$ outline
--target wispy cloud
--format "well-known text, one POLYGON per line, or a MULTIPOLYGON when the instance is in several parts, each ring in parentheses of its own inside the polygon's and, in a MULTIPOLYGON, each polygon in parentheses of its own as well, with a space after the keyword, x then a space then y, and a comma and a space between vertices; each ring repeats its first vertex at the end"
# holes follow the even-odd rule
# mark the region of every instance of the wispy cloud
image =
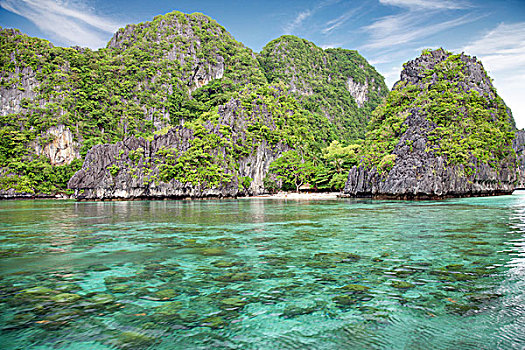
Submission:
POLYGON ((470 55, 476 55, 482 60, 483 64, 493 78, 495 85, 507 104, 511 107, 518 126, 522 128, 525 127, 525 100, 523 97, 523 82, 525 78, 525 22, 510 24, 501 23, 495 28, 487 32, 480 38, 464 46, 461 50, 470 55))
POLYGON ((400 9, 396 14, 381 17, 368 26, 363 27, 363 31, 369 35, 369 40, 361 47, 364 49, 388 49, 400 45, 412 44, 417 45, 418 40, 431 36, 446 30, 476 21, 483 17, 472 12, 465 14, 465 10, 472 8, 471 4, 465 1, 447 0, 378 0, 383 5, 395 6, 400 9))
POLYGON ((482 37, 478 40, 474 41, 462 48, 466 53, 476 55, 483 57, 483 61, 490 69, 497 70, 510 70, 514 71, 518 68, 525 71, 525 22, 511 24, 500 24, 495 28, 489 31, 482 37))
POLYGON ((327 22, 326 21, 325 28, 321 30, 322 35, 323 34, 327 34, 338 28, 344 24, 357 13, 358 9, 359 8, 354 8, 344 13, 340 16, 327 22))
POLYGON ((462 9, 470 7, 470 6, 467 2, 454 0, 379 0, 381 4, 407 8, 412 9, 445 9, 449 10, 456 9, 462 9))
POLYGON ((99 48, 104 46, 108 40, 108 34, 117 30, 122 25, 111 19, 96 15, 81 3, 74 4, 67 1, 41 0, 0 0, 0 7, 8 11, 26 18, 35 24, 39 29, 66 44, 73 45, 87 46, 93 48, 99 48))
POLYGON ((294 20, 290 22, 285 25, 284 30, 286 34, 290 34, 296 29, 301 26, 304 21, 311 16, 315 12, 312 10, 306 10, 301 12, 296 16, 294 20))
POLYGON ((472 16, 472 14, 462 16, 458 18, 432 24, 428 24, 428 18, 424 17, 415 17, 412 12, 402 14, 383 17, 370 25, 363 28, 365 32, 369 32, 370 40, 361 48, 366 49, 372 49, 387 48, 416 41, 416 40, 430 36, 440 32, 478 20, 480 17, 472 16))
POLYGON ((305 21, 311 17, 317 12, 322 9, 336 4, 342 0, 324 0, 319 2, 315 6, 308 8, 310 9, 305 9, 301 11, 296 15, 294 19, 286 23, 283 27, 285 34, 292 34, 296 30, 302 26, 305 21))

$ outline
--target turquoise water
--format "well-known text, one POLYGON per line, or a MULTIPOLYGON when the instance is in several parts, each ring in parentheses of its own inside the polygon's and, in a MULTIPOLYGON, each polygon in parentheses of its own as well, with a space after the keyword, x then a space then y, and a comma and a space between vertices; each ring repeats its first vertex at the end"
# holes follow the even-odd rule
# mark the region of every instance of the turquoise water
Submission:
POLYGON ((525 193, 510 196, 419 202, 352 200, 301 202, 257 199, 213 201, 76 202, 68 201, 0 201, 0 304, 0 342, 2 349, 454 349, 525 349, 525 193))

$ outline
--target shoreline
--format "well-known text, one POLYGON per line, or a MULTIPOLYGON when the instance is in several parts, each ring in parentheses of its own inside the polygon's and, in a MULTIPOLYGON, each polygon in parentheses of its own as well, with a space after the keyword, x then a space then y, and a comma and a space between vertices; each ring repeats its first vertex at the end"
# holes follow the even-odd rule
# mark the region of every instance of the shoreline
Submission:
POLYGON ((517 189, 510 193, 483 194, 460 196, 455 196, 432 198, 407 198, 375 196, 352 196, 346 195, 340 192, 315 192, 309 193, 281 192, 274 194, 265 194, 250 196, 228 197, 190 197, 170 198, 166 197, 150 198, 124 198, 84 199, 74 198, 74 196, 61 195, 49 196, 0 196, 0 202, 5 201, 28 200, 69 200, 79 202, 106 202, 129 201, 156 201, 177 200, 190 201, 238 199, 239 200, 255 199, 308 201, 311 200, 332 200, 348 198, 364 198, 376 200, 389 200, 412 201, 440 200, 460 198, 490 197, 494 196, 518 194, 525 194, 525 189, 517 189))
POLYGON ((130 201, 146 201, 150 200, 155 201, 178 200, 187 201, 217 200, 236 199, 240 200, 253 199, 287 200, 334 200, 342 197, 341 192, 296 193, 297 192, 280 192, 275 194, 265 194, 249 196, 229 197, 190 197, 170 198, 166 197, 150 198, 108 198, 102 199, 98 198, 94 199, 81 199, 70 196, 51 195, 47 196, 40 195, 32 196, 24 195, 20 196, 0 197, 0 201, 25 200, 70 200, 78 202, 107 202, 130 201))
POLYGON ((238 199, 268 199, 291 200, 331 200, 338 199, 341 194, 340 192, 329 192, 307 193, 285 192, 280 192, 276 194, 261 195, 251 196, 238 197, 238 199))

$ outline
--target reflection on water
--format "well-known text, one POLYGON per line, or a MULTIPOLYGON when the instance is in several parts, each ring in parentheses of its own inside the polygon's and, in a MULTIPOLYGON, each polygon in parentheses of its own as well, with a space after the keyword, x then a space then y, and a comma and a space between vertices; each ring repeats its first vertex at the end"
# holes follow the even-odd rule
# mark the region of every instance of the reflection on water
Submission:
POLYGON ((399 349, 520 349, 525 347, 525 194, 518 193, 512 196, 421 202, 354 200, 307 202, 260 200, 116 202, 22 201, 0 202, 0 306, 0 342, 5 349, 188 349, 228 348, 257 349, 339 349, 346 348, 399 349))

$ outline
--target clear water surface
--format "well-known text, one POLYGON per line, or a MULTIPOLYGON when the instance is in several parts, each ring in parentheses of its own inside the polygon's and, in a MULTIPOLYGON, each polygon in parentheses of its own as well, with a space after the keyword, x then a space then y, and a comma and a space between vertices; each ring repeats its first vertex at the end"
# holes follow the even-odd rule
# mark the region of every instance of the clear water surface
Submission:
POLYGON ((353 200, 299 202, 258 199, 213 201, 78 202, 68 201, 0 201, 0 343, 2 349, 519 349, 525 348, 525 192, 510 196, 421 202, 353 200))

